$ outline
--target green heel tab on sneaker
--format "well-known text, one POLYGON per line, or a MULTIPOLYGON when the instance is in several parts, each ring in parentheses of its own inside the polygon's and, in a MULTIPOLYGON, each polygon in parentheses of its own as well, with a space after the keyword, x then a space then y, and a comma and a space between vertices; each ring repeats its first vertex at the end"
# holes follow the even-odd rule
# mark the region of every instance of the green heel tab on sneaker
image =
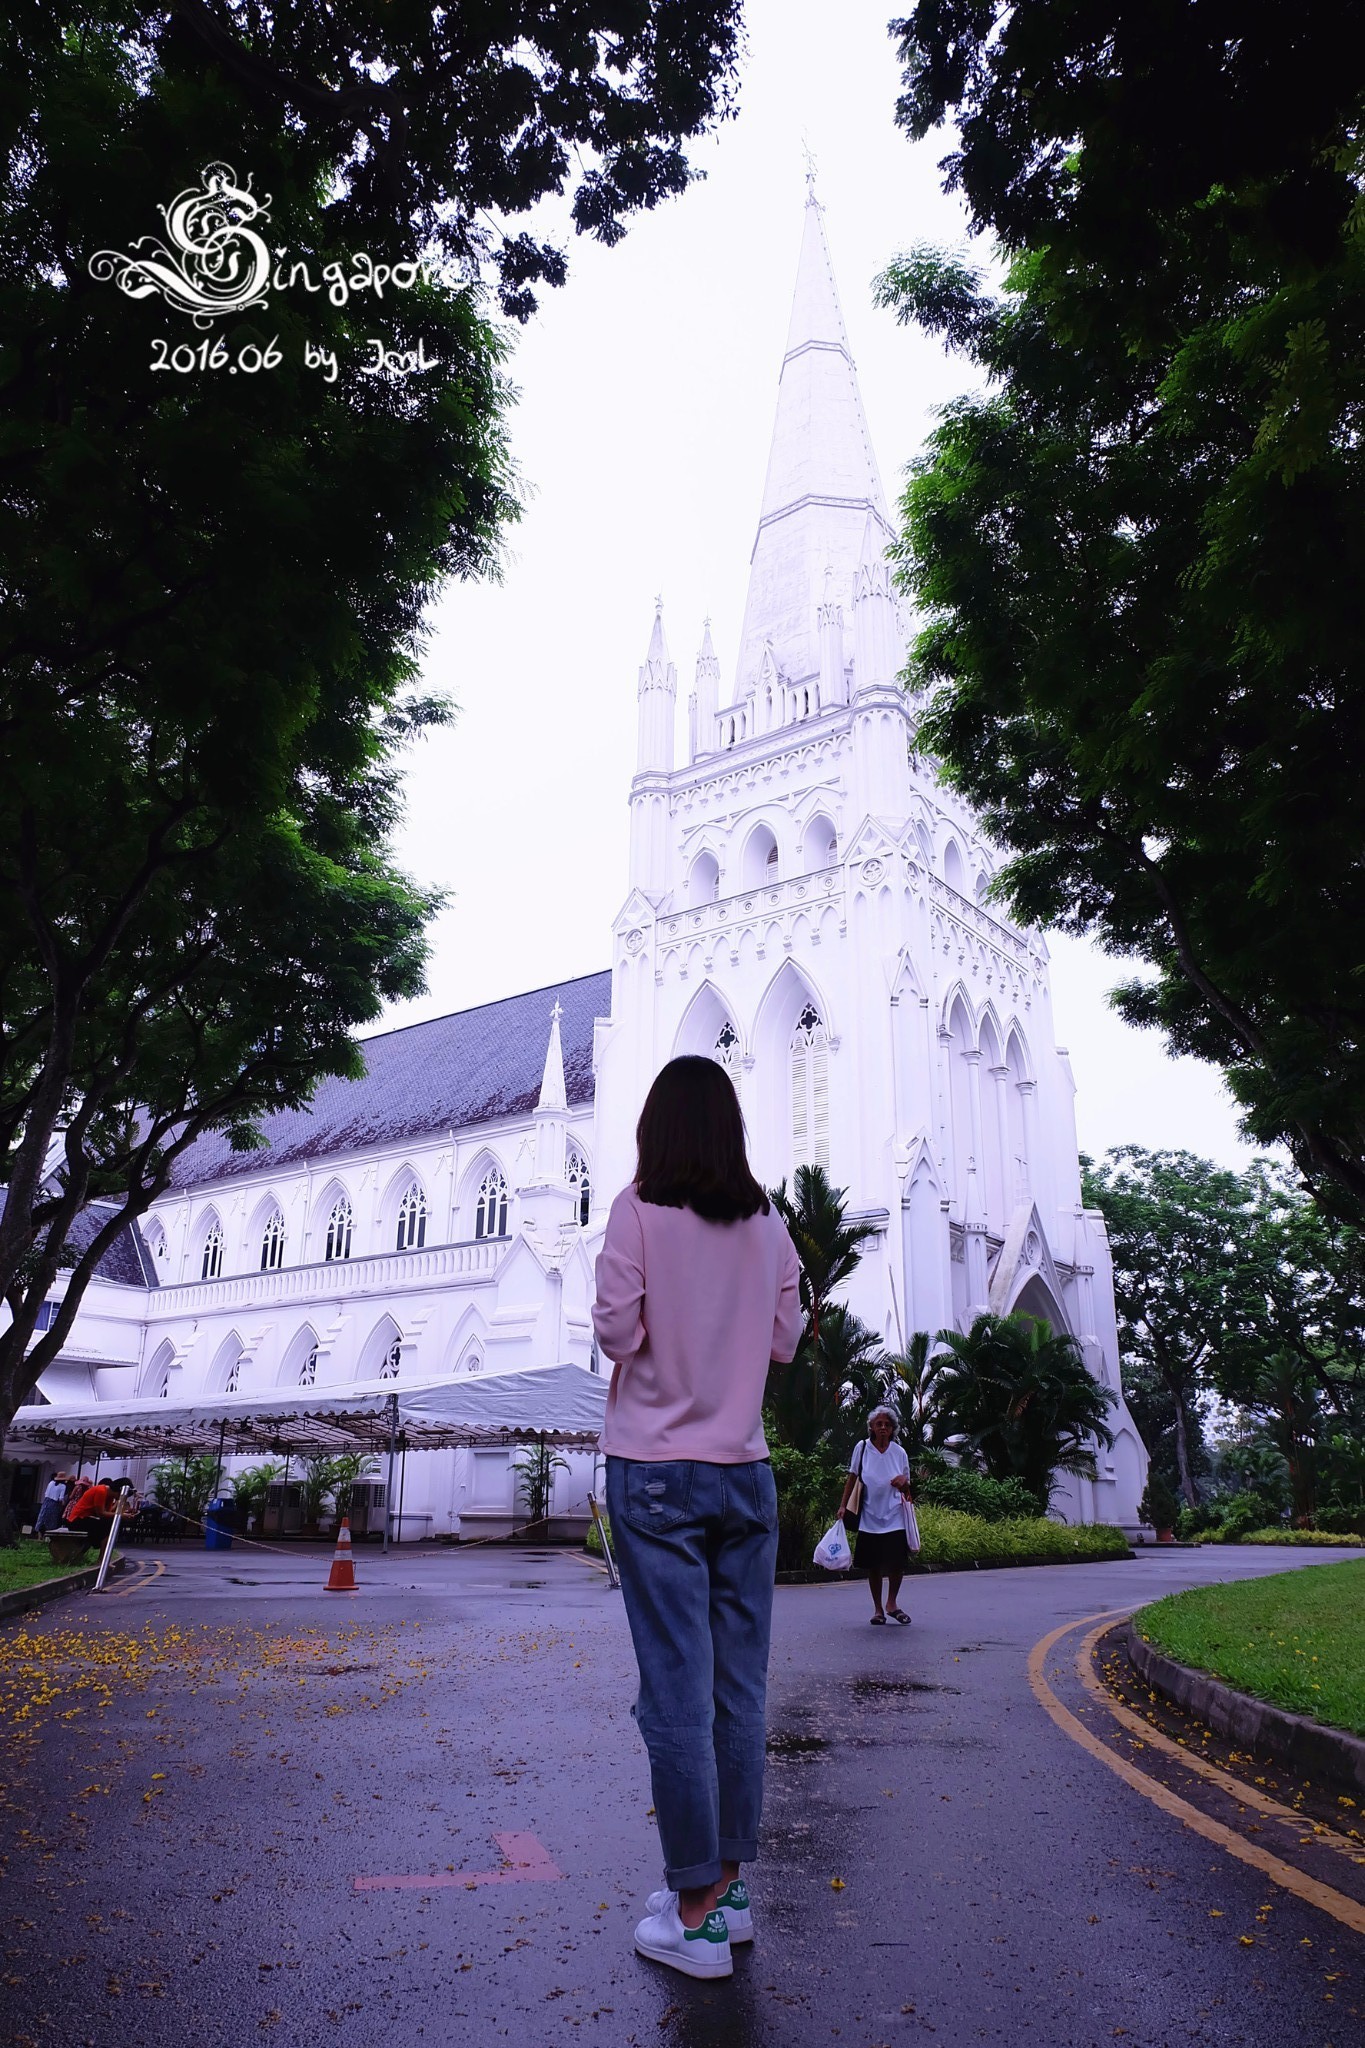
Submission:
POLYGON ((713 1909, 696 1929, 683 1928, 685 1940, 690 1942, 704 1939, 714 1944, 725 1943, 728 1939, 728 1929, 723 1912, 718 1909, 713 1909))
POLYGON ((718 1907, 723 1909, 727 1906, 737 1911, 747 1910, 751 1903, 746 1884, 740 1879, 733 1880, 718 1901, 718 1907))

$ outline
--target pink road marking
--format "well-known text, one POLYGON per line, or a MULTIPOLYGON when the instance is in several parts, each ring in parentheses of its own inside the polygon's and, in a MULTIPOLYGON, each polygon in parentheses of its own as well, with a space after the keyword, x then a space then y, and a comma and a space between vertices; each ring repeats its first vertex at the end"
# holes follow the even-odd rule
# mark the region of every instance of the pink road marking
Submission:
POLYGON ((564 1874, 557 1868, 536 1836, 526 1832, 494 1833, 493 1838, 505 1860, 497 1870, 474 1872, 444 1872, 437 1874, 355 1876, 353 1886, 356 1891, 388 1889, 415 1889, 425 1891, 440 1888, 467 1888, 518 1882, 560 1880, 564 1874))

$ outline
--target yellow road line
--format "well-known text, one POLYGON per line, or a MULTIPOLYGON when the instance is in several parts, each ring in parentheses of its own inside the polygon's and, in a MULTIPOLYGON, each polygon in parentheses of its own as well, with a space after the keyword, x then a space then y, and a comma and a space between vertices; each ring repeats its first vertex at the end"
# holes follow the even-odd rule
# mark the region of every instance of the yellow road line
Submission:
POLYGON ((1183 1766, 1203 1776, 1246 1805, 1301 1834, 1310 1831, 1318 1844, 1365 1866, 1365 1842, 1355 1842, 1327 1825, 1291 1808, 1214 1761, 1184 1747, 1112 1697, 1094 1673, 1091 1659, 1097 1640, 1111 1622, 1102 1621, 1083 1638, 1076 1667, 1082 1684, 1115 1720, 1133 1731, 1147 1746, 1167 1754, 1183 1766))
MULTIPOLYGON (((1209 1816, 1113 1752, 1072 1714, 1053 1690, 1044 1672, 1047 1658, 1065 1636, 1091 1624, 1105 1624, 1121 1617, 1128 1610, 1110 1610, 1061 1625, 1035 1644, 1028 1657, 1028 1674, 1035 1696, 1058 1728, 1161 1810, 1286 1890, 1360 1934, 1365 1935, 1365 1906, 1311 1877, 1209 1816)), ((1183 1762, 1187 1752, 1177 1751, 1183 1762)))
POLYGON ((140 1560, 135 1573, 126 1583, 106 1589, 106 1597, 125 1598, 149 1585, 166 1572, 167 1567, 162 1560, 140 1560))

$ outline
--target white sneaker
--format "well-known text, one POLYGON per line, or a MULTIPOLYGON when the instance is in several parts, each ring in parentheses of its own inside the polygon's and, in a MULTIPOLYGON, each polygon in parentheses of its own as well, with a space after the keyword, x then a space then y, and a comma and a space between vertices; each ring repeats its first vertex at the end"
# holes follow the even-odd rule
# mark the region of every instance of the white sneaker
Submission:
POLYGON ((664 1894, 669 1902, 662 1910, 650 1914, 636 1926, 634 1937, 637 1952, 695 1978, 723 1978, 733 1974, 733 1964, 725 1917, 718 1909, 709 1913, 697 1929, 686 1929, 680 1919, 675 1894, 664 1894))
MULTIPOLYGON (((742 1879, 735 1879, 718 1898, 717 1906, 725 1915, 731 1946, 751 1943, 754 1938, 752 1905, 747 1886, 742 1879)), ((677 1908, 677 1893, 665 1887, 653 1893, 646 1900, 647 1912, 653 1915, 661 1914, 671 1905, 677 1908)))

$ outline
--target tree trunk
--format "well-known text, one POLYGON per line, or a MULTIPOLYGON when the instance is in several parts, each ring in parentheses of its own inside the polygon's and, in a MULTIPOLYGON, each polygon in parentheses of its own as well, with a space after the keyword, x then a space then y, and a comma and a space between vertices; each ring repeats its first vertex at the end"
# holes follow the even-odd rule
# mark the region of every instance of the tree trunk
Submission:
POLYGON ((1197 1495, 1190 1469, 1185 1405, 1182 1391, 1175 1392, 1175 1436, 1180 1488, 1186 1504, 1193 1509, 1197 1504, 1197 1495))

